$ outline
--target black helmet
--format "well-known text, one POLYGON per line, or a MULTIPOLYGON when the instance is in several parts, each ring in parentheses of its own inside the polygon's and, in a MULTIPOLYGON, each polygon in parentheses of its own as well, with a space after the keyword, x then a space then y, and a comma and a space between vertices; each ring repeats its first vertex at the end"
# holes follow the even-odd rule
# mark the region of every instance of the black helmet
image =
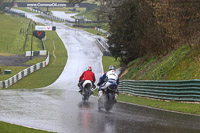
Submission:
POLYGON ((115 66, 111 65, 109 66, 109 70, 116 70, 115 66))

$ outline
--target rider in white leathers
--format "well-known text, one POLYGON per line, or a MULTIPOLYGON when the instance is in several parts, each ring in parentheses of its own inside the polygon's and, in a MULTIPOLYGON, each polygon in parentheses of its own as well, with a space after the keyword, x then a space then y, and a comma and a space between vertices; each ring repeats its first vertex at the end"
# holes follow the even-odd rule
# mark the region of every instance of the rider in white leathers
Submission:
MULTIPOLYGON (((118 75, 115 71, 115 66, 111 65, 109 67, 109 71, 105 73, 104 74, 104 75, 100 77, 99 83, 96 85, 100 86, 98 90, 100 92, 98 93, 99 99, 101 97, 103 93, 102 89, 106 89, 110 84, 115 83, 118 85, 119 84, 119 80, 118 75)), ((117 88, 115 95, 115 100, 117 97, 119 93, 117 88)))

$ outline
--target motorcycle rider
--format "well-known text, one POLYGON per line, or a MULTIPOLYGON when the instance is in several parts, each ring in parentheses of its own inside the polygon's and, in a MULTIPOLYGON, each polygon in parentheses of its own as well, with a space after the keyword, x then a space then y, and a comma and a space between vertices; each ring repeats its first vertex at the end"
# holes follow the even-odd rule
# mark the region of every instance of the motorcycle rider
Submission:
MULTIPOLYGON (((103 93, 102 89, 106 89, 111 83, 116 83, 117 85, 119 84, 119 80, 118 75, 115 70, 116 70, 115 66, 111 65, 109 67, 109 71, 104 73, 100 78, 98 84, 97 84, 99 87, 98 92, 99 92, 98 94, 99 100, 100 98, 103 94, 103 93)), ((116 101, 118 94, 119 96, 119 92, 118 89, 116 89, 115 98, 116 101)))
MULTIPOLYGON (((86 71, 83 72, 79 79, 79 81, 78 85, 80 89, 79 93, 80 92, 82 95, 83 87, 84 86, 82 86, 85 80, 90 80, 92 83, 92 88, 93 88, 97 87, 94 85, 94 83, 96 80, 95 75, 92 71, 92 67, 90 66, 88 66, 86 71)), ((90 92, 93 93, 93 91, 90 92)))

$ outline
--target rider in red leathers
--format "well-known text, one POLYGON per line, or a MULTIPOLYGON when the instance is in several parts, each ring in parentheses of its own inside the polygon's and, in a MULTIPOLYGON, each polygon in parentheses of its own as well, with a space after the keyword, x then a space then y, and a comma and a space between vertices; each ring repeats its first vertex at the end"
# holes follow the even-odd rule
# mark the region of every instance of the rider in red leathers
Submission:
POLYGON ((82 93, 83 87, 82 86, 85 80, 90 80, 92 82, 93 88, 95 87, 94 83, 96 80, 95 75, 92 71, 92 67, 90 66, 88 66, 87 70, 83 72, 79 79, 79 81, 78 85, 80 89, 80 91, 78 92, 82 93))

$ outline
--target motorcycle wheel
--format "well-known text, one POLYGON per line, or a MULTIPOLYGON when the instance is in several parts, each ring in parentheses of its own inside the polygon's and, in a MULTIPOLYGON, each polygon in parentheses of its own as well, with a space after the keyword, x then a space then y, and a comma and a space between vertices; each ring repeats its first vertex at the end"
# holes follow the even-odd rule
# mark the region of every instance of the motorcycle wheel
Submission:
POLYGON ((113 107, 114 103, 114 95, 113 94, 109 94, 107 98, 107 101, 105 103, 105 109, 106 111, 110 111, 113 107))
POLYGON ((86 89, 82 90, 84 91, 83 95, 82 100, 85 101, 89 99, 89 91, 86 89))
POLYGON ((99 99, 98 102, 98 110, 101 110, 101 104, 99 99))
POLYGON ((103 94, 99 100, 98 98, 98 110, 102 110, 100 109, 104 108, 104 100, 103 102, 104 98, 104 96, 103 94))

